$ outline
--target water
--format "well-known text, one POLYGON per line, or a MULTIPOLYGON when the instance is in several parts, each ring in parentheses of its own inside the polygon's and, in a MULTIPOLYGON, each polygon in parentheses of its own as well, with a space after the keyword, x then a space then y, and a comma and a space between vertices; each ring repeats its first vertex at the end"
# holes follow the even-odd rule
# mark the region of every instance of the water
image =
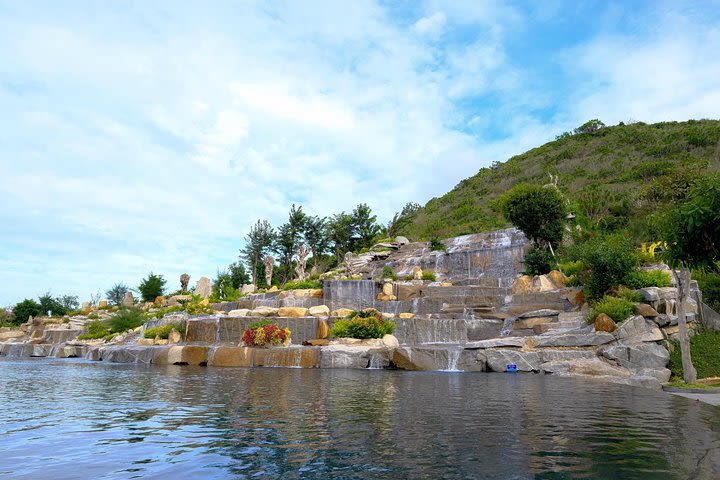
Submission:
POLYGON ((665 393, 584 380, 525 374, 458 374, 369 370, 318 370, 267 368, 246 369, 120 365, 69 360, 35 359, 0 359, 0 478, 170 478, 174 479, 223 478, 389 478, 590 479, 720 479, 720 409, 665 393))

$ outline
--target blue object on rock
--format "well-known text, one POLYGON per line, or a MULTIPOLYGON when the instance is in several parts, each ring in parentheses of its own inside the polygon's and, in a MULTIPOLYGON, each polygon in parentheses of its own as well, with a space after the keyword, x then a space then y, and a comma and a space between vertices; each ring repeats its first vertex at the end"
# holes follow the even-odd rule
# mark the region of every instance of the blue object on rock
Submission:
POLYGON ((507 364, 506 367, 506 371, 509 372, 517 372, 517 365, 515 364, 507 364))

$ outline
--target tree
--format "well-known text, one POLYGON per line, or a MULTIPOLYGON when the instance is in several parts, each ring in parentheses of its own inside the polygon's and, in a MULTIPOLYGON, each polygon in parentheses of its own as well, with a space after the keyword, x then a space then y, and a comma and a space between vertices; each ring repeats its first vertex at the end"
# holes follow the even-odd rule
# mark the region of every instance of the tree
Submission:
POLYGON ((244 285, 250 283, 251 279, 246 270, 244 265, 240 262, 232 262, 228 267, 228 272, 230 276, 233 288, 239 289, 244 285))
POLYGON ((558 245, 562 239, 567 213, 567 209, 564 198, 557 189, 550 187, 543 187, 535 185, 521 184, 508 191, 503 197, 501 203, 503 213, 507 220, 524 232, 527 237, 539 247, 549 246, 551 250, 558 245))
POLYGON ((275 237, 275 233, 270 223, 265 220, 259 220, 251 228, 249 233, 245 236, 245 245, 241 251, 241 258, 246 261, 251 271, 252 283, 257 286, 258 269, 263 257, 272 245, 275 237))
POLYGON ((156 297, 164 295, 164 290, 166 282, 162 275, 156 275, 151 271, 145 279, 141 283, 138 288, 143 301, 148 302, 155 301, 156 297))
POLYGON ((601 129, 605 127, 604 123, 598 119, 592 119, 582 125, 574 130, 574 134, 592 134, 597 133, 601 129))
POLYGON ((78 296, 68 295, 64 295, 58 298, 62 306, 65 308, 66 312, 71 312, 78 309, 80 305, 78 296))
POLYGON ((130 290, 126 284, 122 282, 119 282, 115 284, 108 290, 105 293, 106 298, 114 305, 121 305, 123 302, 125 296, 130 290))
POLYGON ((293 204, 288 216, 288 221, 279 228, 273 249, 280 257, 281 265, 283 272, 283 283, 289 280, 292 275, 292 259, 298 246, 304 232, 307 219, 307 215, 302 211, 302 207, 297 207, 293 204))
POLYGON ((41 314, 41 305, 35 301, 31 299, 26 299, 14 306, 12 310, 15 315, 15 323, 19 324, 27 322, 29 317, 31 316, 35 317, 41 314))
POLYGON ((353 243, 353 250, 358 250, 371 247, 373 241, 381 231, 382 227, 376 223, 377 217, 372 214, 372 210, 367 204, 361 203, 352 211, 351 220, 353 243))
POLYGON ((333 246, 333 250, 338 263, 342 262, 344 256, 352 247, 352 217, 344 212, 342 212, 333 216, 328 223, 328 237, 333 246))
POLYGON ((305 241, 311 250, 313 261, 313 266, 317 268, 319 257, 322 255, 329 249, 330 241, 328 234, 327 219, 323 217, 314 216, 307 218, 305 228, 304 235, 305 241))
POLYGON ((49 314, 53 316, 62 316, 69 312, 68 311, 58 298, 53 297, 50 293, 51 292, 47 292, 38 298, 42 314, 49 314))
POLYGON ((720 174, 700 176, 688 190, 686 196, 658 216, 657 221, 668 247, 663 253, 663 258, 672 268, 678 292, 677 309, 680 347, 684 382, 693 384, 698 377, 691 358, 685 306, 689 294, 691 269, 717 272, 720 259, 720 174))
POLYGON ((416 212, 421 209, 420 205, 409 201, 403 208, 401 212, 395 214, 393 218, 388 225, 388 234, 394 236, 399 235, 403 227, 410 223, 412 215, 416 212))

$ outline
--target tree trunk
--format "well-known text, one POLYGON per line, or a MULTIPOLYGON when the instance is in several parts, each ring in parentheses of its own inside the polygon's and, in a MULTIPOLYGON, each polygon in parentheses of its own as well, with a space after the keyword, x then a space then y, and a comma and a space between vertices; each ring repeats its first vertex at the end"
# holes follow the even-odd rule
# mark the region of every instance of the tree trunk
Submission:
POLYGON ((256 286, 257 286, 257 272, 258 268, 259 256, 256 254, 254 258, 253 265, 252 280, 252 284, 256 286))
POLYGON ((679 271, 674 269, 672 270, 676 281, 678 293, 678 297, 676 305, 676 310, 678 318, 679 335, 679 339, 683 372, 683 379, 685 383, 695 383, 697 379, 697 373, 692 363, 691 356, 688 330, 685 309, 685 303, 688 297, 690 282, 690 270, 682 264, 679 271))

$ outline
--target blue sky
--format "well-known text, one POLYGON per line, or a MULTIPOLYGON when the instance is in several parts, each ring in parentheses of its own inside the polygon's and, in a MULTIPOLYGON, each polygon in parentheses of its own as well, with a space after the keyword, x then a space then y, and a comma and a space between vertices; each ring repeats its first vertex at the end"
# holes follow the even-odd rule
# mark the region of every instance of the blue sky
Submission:
POLYGON ((301 203, 310 214, 328 215, 367 201, 385 222, 409 200, 422 203, 445 192, 482 167, 537 146, 593 117, 611 124, 629 120, 654 121, 717 118, 720 106, 720 2, 615 2, 369 1, 62 1, 0 1, 0 306, 45 293, 78 295, 83 300, 121 280, 134 287, 149 270, 165 275, 174 290, 181 272, 190 272, 193 281, 235 260, 248 226, 260 217, 281 224, 291 203, 301 203))

